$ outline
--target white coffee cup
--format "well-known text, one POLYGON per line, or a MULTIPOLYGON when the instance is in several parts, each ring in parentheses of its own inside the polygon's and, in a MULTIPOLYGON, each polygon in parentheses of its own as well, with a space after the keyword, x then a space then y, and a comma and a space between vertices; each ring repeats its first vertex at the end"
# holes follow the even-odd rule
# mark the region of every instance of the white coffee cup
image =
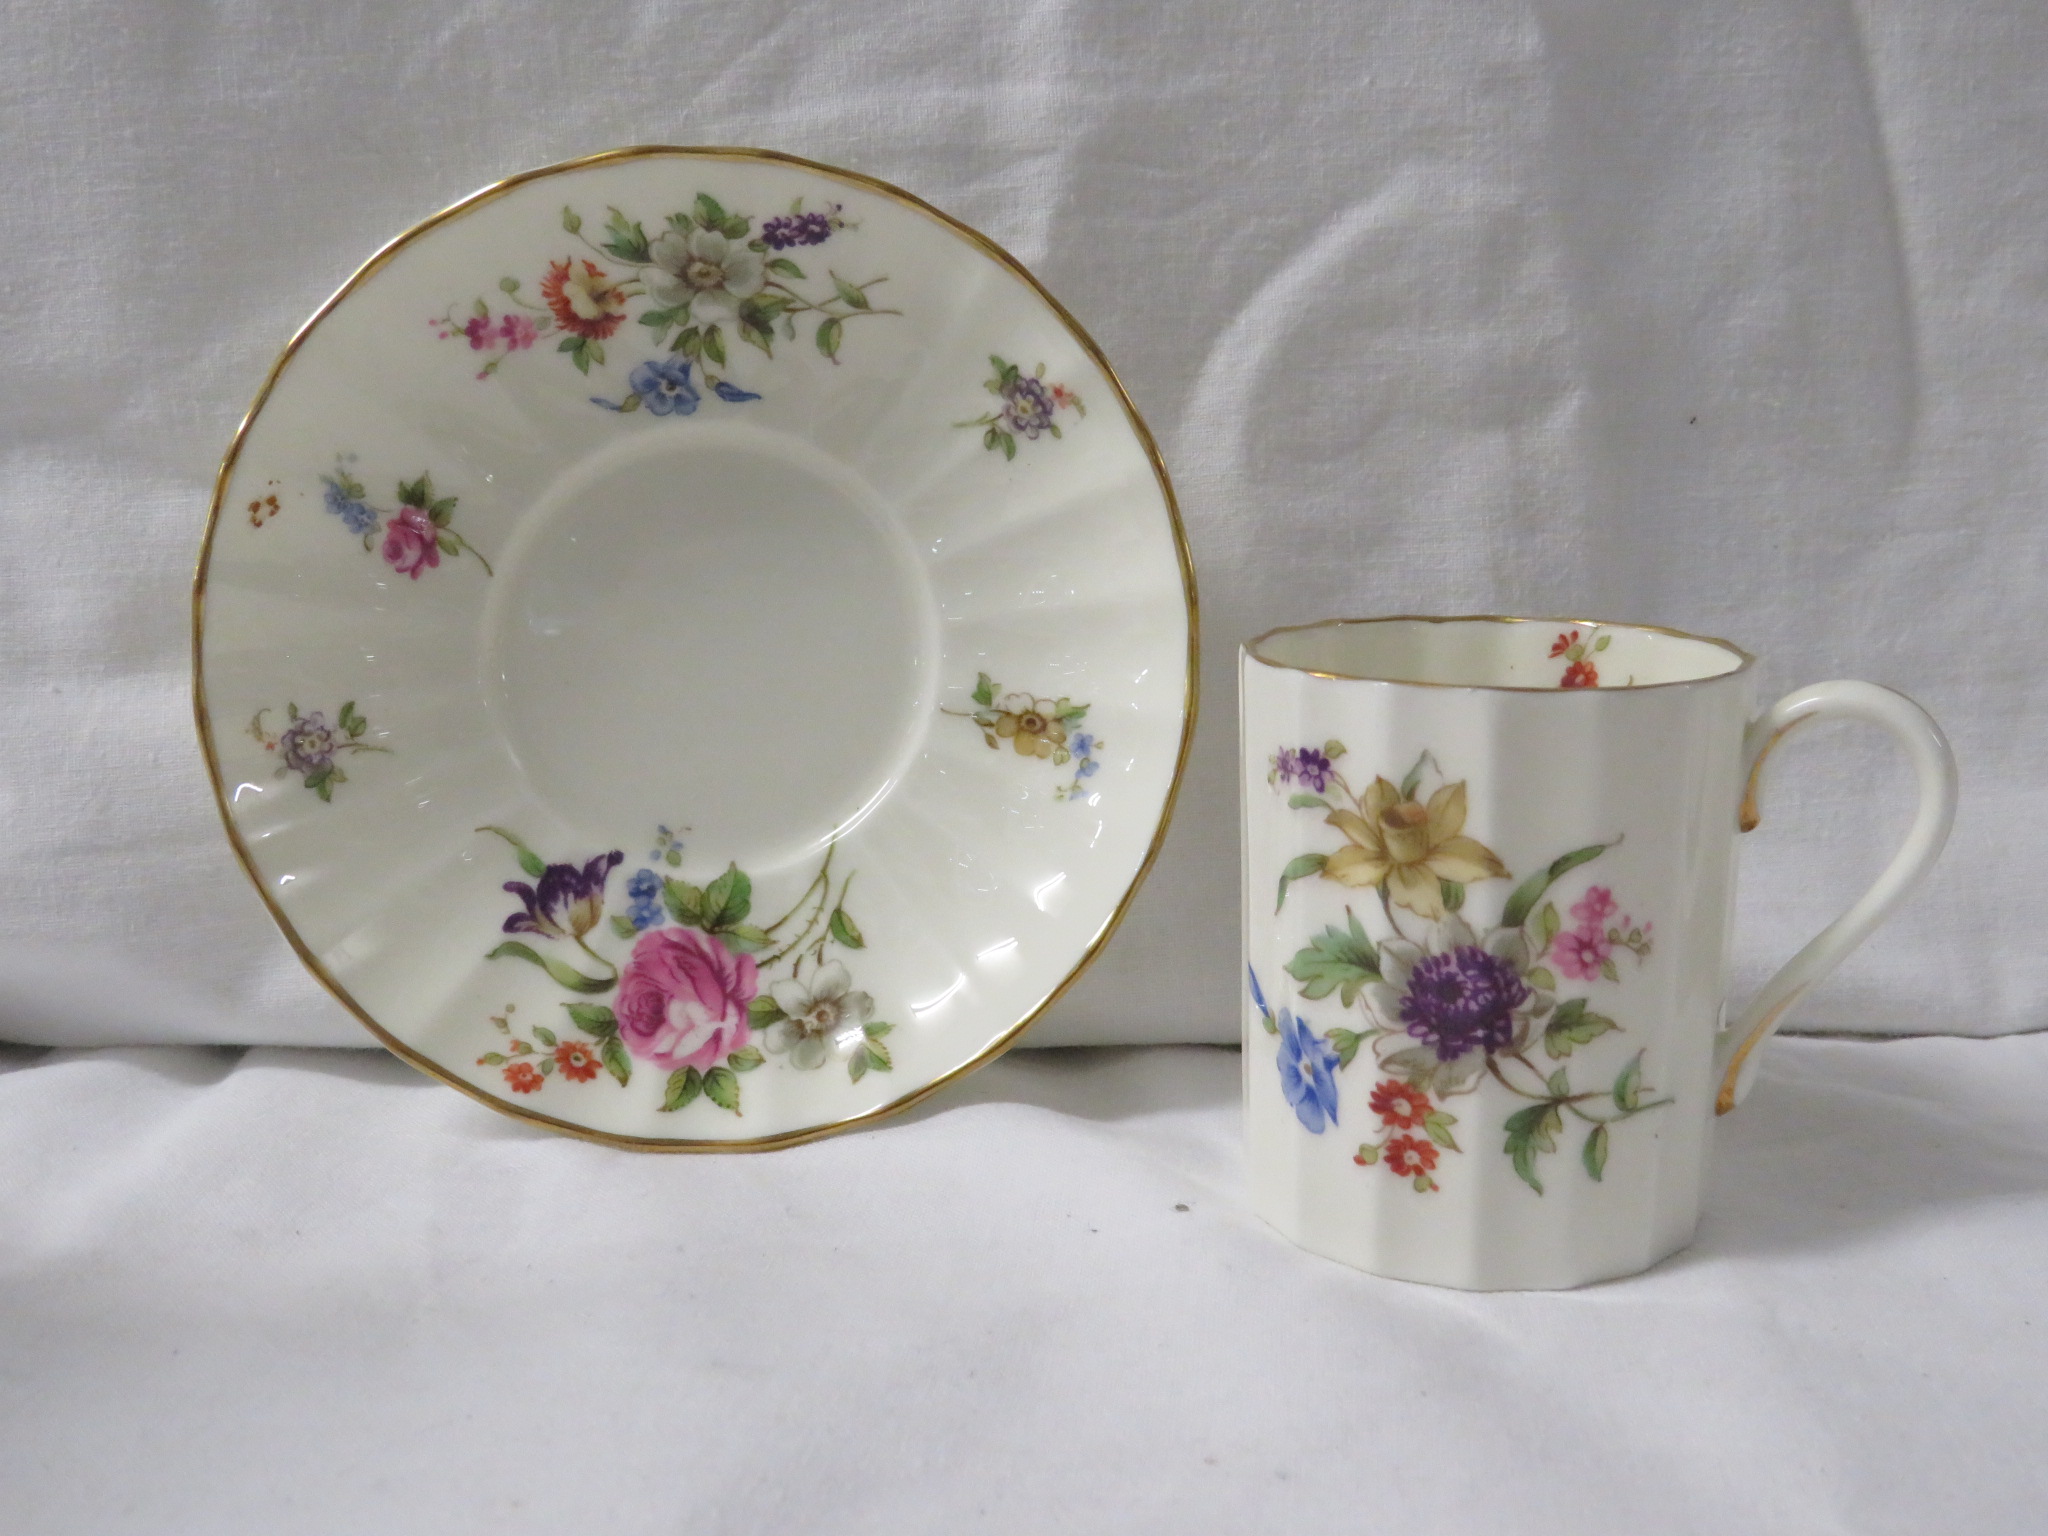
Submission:
POLYGON ((1639 1271, 1688 1244, 1697 1223, 1711 1123, 1747 1093, 1762 1044, 1794 1005, 1882 920, 1936 859, 1954 816, 1954 757, 1936 724, 1908 698, 1866 682, 1828 682, 1798 689, 1756 717, 1752 657, 1726 642, 1641 625, 1531 619, 1394 617, 1285 627, 1253 639, 1241 652, 1246 1112, 1252 1198, 1263 1217, 1304 1248, 1382 1275, 1471 1289, 1567 1287, 1639 1271), (1867 893, 1787 964, 1729 1025, 1725 1011, 1737 833, 1754 825, 1756 779, 1771 748, 1797 723, 1851 717, 1884 726, 1904 744, 1918 779, 1919 810, 1900 850, 1867 893))

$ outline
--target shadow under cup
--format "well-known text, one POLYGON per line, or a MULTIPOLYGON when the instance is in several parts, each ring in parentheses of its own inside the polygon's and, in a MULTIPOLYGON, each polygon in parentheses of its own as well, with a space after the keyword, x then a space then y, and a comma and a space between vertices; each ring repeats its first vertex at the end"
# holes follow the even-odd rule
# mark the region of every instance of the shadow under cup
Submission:
POLYGON ((1564 1287, 1637 1271, 1687 1244, 1697 1221, 1715 1093, 1733 895, 1734 845, 1754 687, 1751 657, 1728 643, 1642 626, 1582 621, 1399 618, 1325 623, 1271 631, 1243 648, 1241 679, 1247 1134, 1253 1200, 1264 1218, 1308 1249, 1381 1274, 1473 1289, 1564 1287))

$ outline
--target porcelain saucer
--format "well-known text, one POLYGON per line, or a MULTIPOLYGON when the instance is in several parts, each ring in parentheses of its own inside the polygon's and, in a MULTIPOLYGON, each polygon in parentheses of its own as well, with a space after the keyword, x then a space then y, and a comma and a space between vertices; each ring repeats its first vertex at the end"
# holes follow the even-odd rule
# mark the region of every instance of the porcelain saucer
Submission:
POLYGON ((1002 1051, 1086 965, 1115 927, 1162 840, 1193 724, 1196 633, 1193 576, 1168 480, 1149 435, 1093 341, 1017 262, 975 232, 884 182, 761 150, 641 148, 530 172, 473 195, 385 247, 306 325, 276 364, 223 462, 195 587, 195 690, 200 733, 231 841, 285 935, 316 976, 395 1052, 495 1108, 572 1133, 649 1149, 757 1148, 805 1139, 895 1111, 1002 1051))

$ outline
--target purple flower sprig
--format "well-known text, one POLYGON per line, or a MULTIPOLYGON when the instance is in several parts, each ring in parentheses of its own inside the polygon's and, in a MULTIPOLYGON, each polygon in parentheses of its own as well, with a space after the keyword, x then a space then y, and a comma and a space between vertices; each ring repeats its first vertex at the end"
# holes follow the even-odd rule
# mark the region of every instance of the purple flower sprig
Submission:
POLYGON ((1334 770, 1331 756, 1326 750, 1306 746, 1298 748, 1282 748, 1273 759, 1274 777, 1279 783, 1296 785, 1318 794, 1325 792, 1332 781, 1334 770))

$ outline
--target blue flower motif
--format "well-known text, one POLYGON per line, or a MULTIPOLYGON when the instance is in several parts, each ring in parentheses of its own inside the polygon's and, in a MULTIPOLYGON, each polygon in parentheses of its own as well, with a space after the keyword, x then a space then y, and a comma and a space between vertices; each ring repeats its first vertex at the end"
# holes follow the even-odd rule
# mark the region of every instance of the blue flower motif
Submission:
POLYGON ((324 500, 327 510, 341 518, 350 532, 358 535, 368 532, 377 522, 377 513, 362 500, 349 495, 335 479, 322 477, 325 487, 324 500))
POLYGON ((1084 779, 1093 775, 1098 771, 1101 765, 1098 761, 1092 758, 1086 758, 1079 763, 1076 770, 1076 780, 1084 779))
POLYGON ((628 880, 627 891, 631 901, 627 918, 638 931, 661 925, 663 918, 661 898, 662 880, 654 871, 642 868, 628 880))
POLYGON ((697 410, 701 397, 691 378, 691 364, 686 361, 650 360, 636 367, 629 376, 629 384, 647 410, 656 415, 691 415, 697 410))
POLYGON ((1337 1124, 1337 1091, 1333 1072, 1339 1064, 1338 1052, 1324 1039, 1313 1034, 1303 1021, 1296 1020, 1288 1009, 1279 1013, 1280 1035, 1279 1069, 1283 1093, 1305 1129, 1319 1135, 1327 1126, 1337 1124))
POLYGON ((1074 756, 1081 758, 1087 758, 1092 756, 1097 745, 1097 739, 1087 732, 1075 733, 1068 744, 1074 756))
POLYGON ((730 403, 739 403, 763 398, 758 393, 746 391, 726 381, 721 380, 712 386, 714 392, 720 399, 730 403))
POLYGON ((1270 1016, 1271 1011, 1256 976, 1256 972, 1248 964, 1247 971, 1251 993, 1255 1004, 1262 1015, 1270 1016))

